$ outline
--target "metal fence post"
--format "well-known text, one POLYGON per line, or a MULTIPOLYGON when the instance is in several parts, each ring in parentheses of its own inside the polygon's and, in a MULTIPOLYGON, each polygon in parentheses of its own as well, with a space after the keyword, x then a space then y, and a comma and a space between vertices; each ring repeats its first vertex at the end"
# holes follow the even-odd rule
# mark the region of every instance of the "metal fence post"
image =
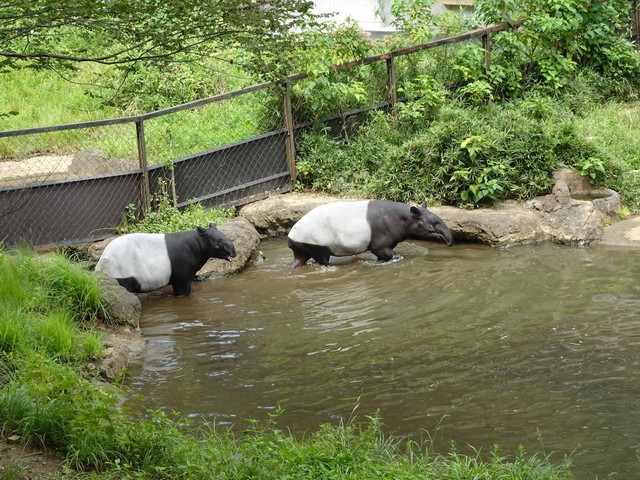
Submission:
POLYGON ((389 92, 389 101, 391 105, 392 109, 392 113, 394 116, 397 112, 396 108, 397 100, 397 95, 396 80, 394 58, 395 57, 391 56, 386 59, 387 75, 387 85, 389 92))
POLYGON ((136 130, 138 153, 139 166, 142 172, 142 181, 140 187, 140 204, 143 211, 146 211, 150 209, 150 191, 149 174, 146 151, 146 142, 144 132, 144 124, 142 119, 136 121, 136 130))
POLYGON ((640 3, 638 3, 638 0, 633 0, 633 10, 634 22, 633 29, 636 46, 637 49, 640 50, 640 3))
POLYGON ((287 131, 286 144, 286 149, 288 162, 291 175, 291 179, 294 184, 297 180, 297 172, 295 160, 296 155, 295 144, 295 134, 293 126, 293 119, 291 103, 290 86, 290 81, 285 82, 284 100, 283 104, 284 112, 285 127, 287 131))
POLYGON ((484 54, 485 58, 485 72, 488 76, 490 68, 490 52, 491 46, 490 35, 491 34, 487 33, 483 35, 482 36, 482 45, 485 52, 484 54))

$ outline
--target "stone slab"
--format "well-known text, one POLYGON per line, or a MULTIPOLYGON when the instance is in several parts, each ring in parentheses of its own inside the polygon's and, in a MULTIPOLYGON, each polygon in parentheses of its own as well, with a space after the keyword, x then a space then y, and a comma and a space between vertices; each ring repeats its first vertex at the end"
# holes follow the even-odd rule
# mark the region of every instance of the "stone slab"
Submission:
POLYGON ((613 246, 634 247, 640 248, 640 215, 634 215, 626 219, 616 222, 604 228, 602 238, 599 243, 601 245, 613 246))

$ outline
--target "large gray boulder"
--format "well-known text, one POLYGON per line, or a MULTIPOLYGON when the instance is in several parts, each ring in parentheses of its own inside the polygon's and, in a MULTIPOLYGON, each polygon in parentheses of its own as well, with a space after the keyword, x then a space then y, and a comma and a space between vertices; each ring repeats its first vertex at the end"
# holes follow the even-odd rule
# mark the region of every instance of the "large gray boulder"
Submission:
POLYGON ((139 323, 141 311, 141 304, 140 300, 136 295, 129 292, 114 279, 107 275, 100 272, 95 272, 100 284, 100 289, 103 302, 105 306, 105 314, 104 323, 110 326, 121 327, 127 327, 136 330, 139 328, 139 323))
POLYGON ((223 224, 218 225, 218 229, 224 233, 232 242, 236 249, 237 256, 230 262, 220 259, 209 259, 207 262, 197 274, 197 278, 201 280, 212 278, 219 278, 233 275, 243 270, 252 259, 256 252, 260 240, 260 236, 252 224, 245 218, 241 217, 237 217, 232 220, 223 224))
POLYGON ((546 239, 545 234, 535 213, 514 203, 505 203, 493 209, 484 209, 468 210, 445 206, 429 208, 441 218, 451 230, 456 240, 478 242, 494 246, 504 246, 535 243, 546 239))
POLYGON ((572 170, 568 169, 561 169, 554 173, 555 183, 551 194, 535 198, 524 203, 524 207, 536 212, 540 220, 540 224, 548 238, 556 243, 587 245, 599 242, 603 236, 605 224, 617 219, 617 214, 621 206, 620 198, 616 191, 594 187, 588 177, 582 177, 572 170))

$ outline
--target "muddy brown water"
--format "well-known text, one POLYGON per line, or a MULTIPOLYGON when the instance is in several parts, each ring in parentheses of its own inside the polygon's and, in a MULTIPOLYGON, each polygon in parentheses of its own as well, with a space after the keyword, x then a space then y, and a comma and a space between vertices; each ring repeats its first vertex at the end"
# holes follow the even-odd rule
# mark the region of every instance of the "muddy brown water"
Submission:
POLYGON ((446 245, 404 242, 395 249, 403 259, 383 265, 369 255, 340 260, 330 267, 311 265, 289 271, 292 254, 281 237, 260 244, 266 260, 229 279, 196 283, 189 298, 174 298, 165 290, 144 296, 141 326, 150 346, 131 365, 130 389, 144 396, 144 407, 174 410, 195 420, 246 428, 248 419, 264 419, 279 406, 283 407, 277 424, 296 432, 312 431, 320 424, 354 416, 360 421, 379 410, 387 433, 419 439, 431 436, 444 452, 453 440, 463 452, 469 445, 487 452, 497 442, 505 455, 514 454, 520 444, 530 453, 541 452, 556 461, 570 455, 576 479, 604 478, 614 471, 622 478, 640 478, 636 449, 640 440, 640 251, 607 247, 578 248, 546 244, 502 250, 473 244, 446 245))

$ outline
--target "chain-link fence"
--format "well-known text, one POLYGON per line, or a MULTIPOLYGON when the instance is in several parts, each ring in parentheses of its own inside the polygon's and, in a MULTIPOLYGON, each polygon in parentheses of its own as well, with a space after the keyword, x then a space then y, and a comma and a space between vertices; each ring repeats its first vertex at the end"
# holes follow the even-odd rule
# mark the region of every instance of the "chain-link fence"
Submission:
POLYGON ((139 189, 141 173, 138 160, 135 123, 109 123, 85 124, 84 128, 55 127, 19 132, 2 132, 0 138, 0 239, 10 245, 21 243, 36 245, 52 243, 72 243, 82 240, 105 236, 110 228, 119 221, 128 204, 139 205, 139 189))
POLYGON ((313 78, 305 74, 292 75, 281 82, 266 83, 140 116, 69 125, 0 132, 0 241, 7 245, 25 244, 34 246, 71 244, 104 238, 112 234, 127 212, 145 212, 156 195, 169 196, 177 208, 198 201, 206 206, 240 205, 277 191, 289 191, 296 180, 295 159, 295 138, 302 130, 321 121, 337 134, 352 133, 364 112, 379 108, 393 108, 397 100, 397 81, 406 77, 419 61, 419 52, 482 37, 488 55, 488 34, 513 27, 502 24, 403 50, 367 58, 334 67, 328 78, 313 78))
POLYGON ((282 109, 282 88, 272 84, 265 84, 141 116, 0 133, 0 238, 5 245, 27 244, 34 246, 69 244, 103 238, 112 234, 127 212, 143 212, 157 195, 168 195, 178 208, 197 201, 207 206, 239 205, 273 190, 288 190, 291 186, 290 162, 287 153, 288 132, 277 121, 283 114, 274 116, 265 111, 266 99, 279 96, 282 109))
POLYGON ((290 165, 286 150, 288 134, 283 125, 281 111, 274 115, 273 108, 283 110, 282 87, 274 84, 264 84, 256 89, 247 89, 227 95, 229 98, 204 105, 194 109, 178 111, 148 119, 144 123, 148 164, 150 165, 150 195, 161 194, 162 189, 169 194, 178 208, 198 201, 205 206, 238 205, 259 197, 272 190, 288 190, 291 183, 290 165))

